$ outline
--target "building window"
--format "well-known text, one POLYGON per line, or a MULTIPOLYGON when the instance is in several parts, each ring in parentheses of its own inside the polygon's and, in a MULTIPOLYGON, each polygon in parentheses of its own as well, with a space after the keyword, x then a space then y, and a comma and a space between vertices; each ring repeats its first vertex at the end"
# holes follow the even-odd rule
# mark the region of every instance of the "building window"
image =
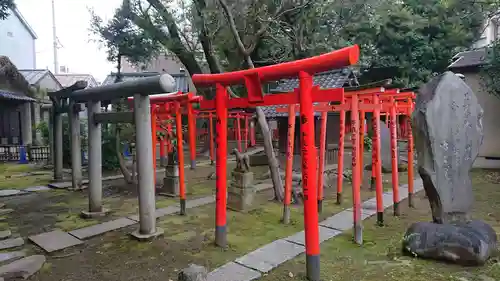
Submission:
POLYGON ((13 35, 14 37, 13 32, 9 32, 11 31, 7 32, 7 36, 9 37, 13 37, 13 35))

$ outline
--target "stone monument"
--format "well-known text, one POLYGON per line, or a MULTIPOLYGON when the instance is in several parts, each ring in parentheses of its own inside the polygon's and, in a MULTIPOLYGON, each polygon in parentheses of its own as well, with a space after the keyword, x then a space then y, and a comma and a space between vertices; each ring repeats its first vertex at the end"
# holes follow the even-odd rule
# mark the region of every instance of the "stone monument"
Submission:
POLYGON ((391 145, 391 141, 390 130, 385 122, 381 121, 380 124, 380 143, 381 147, 380 148, 382 171, 384 173, 388 173, 392 172, 392 164, 391 145))
POLYGON ((470 176, 472 165, 478 154, 483 138, 483 130, 482 123, 483 111, 471 89, 461 79, 451 72, 446 72, 434 78, 420 89, 416 101, 416 106, 412 118, 419 173, 423 181, 424 188, 430 204, 433 222, 416 222, 407 231, 403 240, 403 247, 404 251, 423 258, 427 258, 450 261, 461 264, 483 264, 496 248, 497 237, 495 232, 490 226, 483 222, 471 219, 471 211, 473 200, 472 184, 470 176))
POLYGON ((163 186, 160 194, 174 197, 179 196, 180 191, 179 190, 179 167, 177 163, 177 156, 174 148, 174 151, 170 153, 167 158, 167 162, 165 168, 165 176, 163 180, 163 186))
POLYGON ((230 185, 228 189, 228 193, 227 204, 228 208, 237 211, 241 211, 245 212, 253 209, 253 203, 256 196, 256 189, 253 183, 254 174, 250 170, 250 166, 249 155, 245 153, 240 153, 237 149, 233 149, 233 154, 235 154, 237 166, 232 172, 232 180, 230 185))

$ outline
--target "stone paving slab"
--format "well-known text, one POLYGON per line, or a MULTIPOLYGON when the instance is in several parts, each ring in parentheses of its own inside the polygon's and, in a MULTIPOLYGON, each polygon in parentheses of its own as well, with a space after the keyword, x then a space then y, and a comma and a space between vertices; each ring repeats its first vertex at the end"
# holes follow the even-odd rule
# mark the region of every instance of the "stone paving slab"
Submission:
POLYGON ((259 279, 262 276, 260 272, 246 267, 242 265, 238 264, 234 262, 230 262, 226 264, 209 273, 207 280, 210 281, 250 281, 259 279))
POLYGON ((45 256, 41 255, 33 255, 13 262, 9 264, 0 267, 0 278, 5 278, 8 280, 12 280, 13 277, 17 279, 21 277, 23 279, 27 279, 41 269, 46 260, 45 256))
MULTIPOLYGON (((163 217, 164 216, 173 214, 180 211, 178 206, 169 206, 165 208, 156 209, 155 216, 157 218, 163 217)), ((133 220, 137 222, 140 220, 138 215, 132 215, 134 216, 129 216, 128 219, 133 220)))
POLYGON ((0 216, 6 215, 11 213, 15 210, 11 209, 0 209, 0 216))
POLYGON ((22 246, 23 244, 24 246, 24 239, 20 238, 12 238, 14 239, 9 239, 0 241, 0 250, 8 249, 22 246))
POLYGON ((305 248, 302 246, 281 239, 275 241, 260 248, 246 255, 235 260, 235 262, 245 266, 249 268, 255 269, 263 273, 267 273, 281 264, 291 259, 304 252, 305 248))
MULTIPOLYGON (((376 214, 376 198, 374 197, 362 203, 362 211, 368 213, 370 213, 370 211, 374 211, 376 214)), ((389 207, 393 205, 393 201, 392 194, 391 192, 390 194, 384 193, 382 197, 383 201, 383 205, 384 209, 389 207)))
POLYGON ((198 207, 204 205, 210 204, 215 202, 215 195, 211 195, 213 196, 209 196, 197 199, 192 200, 188 200, 186 203, 186 208, 189 209, 198 207))
POLYGON ((70 247, 82 244, 82 241, 67 233, 60 230, 54 230, 54 231, 43 233, 28 237, 31 241, 49 253, 60 250, 70 247))
POLYGON ((51 190, 51 188, 47 186, 32 186, 34 187, 29 187, 25 189, 23 189, 23 191, 30 192, 37 192, 42 191, 51 190))
POLYGON ((24 251, 16 251, 12 252, 8 252, 0 253, 0 263, 7 262, 5 261, 10 261, 14 259, 18 259, 26 256, 26 252, 24 251))
POLYGON ((0 240, 3 240, 10 237, 12 234, 10 230, 3 230, 5 231, 0 231, 0 240))
POLYGON ((334 215, 319 223, 320 226, 331 228, 336 230, 343 231, 351 229, 353 226, 353 215, 351 211, 345 210, 343 211, 338 213, 334 215))
POLYGON ((273 184, 271 183, 260 183, 255 185, 256 192, 258 192, 266 190, 273 188, 273 184))
POLYGON ((84 239, 96 236, 102 234, 106 232, 111 231, 138 223, 136 221, 126 218, 120 218, 115 220, 114 220, 95 225, 71 231, 69 234, 74 236, 79 239, 84 239))
MULTIPOLYGON (((325 227, 320 226, 319 229, 319 233, 320 243, 321 243, 330 239, 342 233, 341 231, 332 229, 325 227)), ((286 238, 284 238, 284 240, 295 243, 300 245, 305 246, 305 233, 306 232, 302 231, 286 238)))
POLYGON ((4 190, 0 190, 0 197, 6 197, 20 195, 24 195, 29 193, 27 192, 22 190, 6 189, 4 190))

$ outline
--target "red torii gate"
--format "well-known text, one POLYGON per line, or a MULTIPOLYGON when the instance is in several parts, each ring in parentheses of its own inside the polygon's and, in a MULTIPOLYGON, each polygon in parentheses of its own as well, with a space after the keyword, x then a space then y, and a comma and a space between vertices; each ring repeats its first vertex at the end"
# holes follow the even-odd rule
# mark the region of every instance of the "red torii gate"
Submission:
MULTIPOLYGON (((151 126, 152 136, 152 147, 155 181, 156 184, 156 155, 157 133, 157 117, 164 115, 169 118, 175 113, 177 142, 179 178, 180 208, 180 214, 185 216, 186 210, 186 196, 185 187, 184 164, 184 158, 182 136, 182 104, 186 107, 188 115, 193 114, 192 109, 192 104, 199 102, 204 99, 200 96, 196 96, 192 93, 184 94, 180 92, 155 95, 150 96, 151 112, 151 118, 152 122, 151 126), (161 107, 163 104, 163 110, 161 107)), ((193 123, 188 121, 189 132, 194 131, 193 123)), ((127 100, 132 101, 134 97, 131 97, 127 100)))
MULTIPOLYGON (((353 192, 354 228, 355 243, 362 244, 362 231, 360 214, 359 210, 361 206, 360 189, 362 174, 364 167, 362 163, 363 151, 362 140, 364 136, 364 122, 358 125, 360 117, 367 111, 374 111, 374 134, 373 138, 374 144, 372 155, 372 176, 375 180, 377 208, 377 218, 379 225, 383 225, 383 215, 384 209, 382 200, 383 192, 381 173, 380 146, 380 112, 387 112, 391 119, 391 133, 392 175, 392 183, 394 207, 394 214, 399 216, 399 186, 397 152, 396 115, 401 114, 409 115, 413 110, 414 93, 410 92, 404 93, 399 93, 399 89, 386 90, 381 87, 347 92, 340 105, 318 105, 313 107, 314 111, 321 112, 320 151, 318 175, 318 209, 321 210, 323 195, 323 183, 324 159, 320 156, 325 154, 326 134, 326 113, 330 111, 340 111, 340 130, 339 141, 338 174, 343 175, 343 168, 345 112, 351 110, 352 135, 353 149, 352 156, 353 174, 352 187, 353 192), (396 100, 403 100, 407 103, 397 104, 396 100)), ((285 177, 285 195, 283 220, 286 224, 289 220, 289 211, 292 176, 292 161, 294 135, 295 111, 298 105, 291 105, 287 108, 277 108, 278 112, 289 112, 289 123, 287 161, 285 177)), ((408 151, 408 186, 409 198, 413 193, 413 141, 410 133, 408 151)), ((337 176, 337 203, 341 202, 342 185, 343 177, 337 176)))
POLYGON ((320 281, 320 256, 317 196, 316 175, 316 156, 314 136, 313 109, 313 102, 327 102, 343 100, 343 88, 322 90, 318 87, 313 86, 313 77, 315 73, 348 66, 356 63, 359 58, 359 47, 356 45, 322 55, 306 59, 258 68, 219 74, 195 74, 192 78, 195 85, 200 86, 216 86, 216 99, 200 102, 200 109, 216 109, 216 142, 217 146, 216 173, 216 226, 215 239, 216 244, 223 247, 227 246, 227 216, 226 212, 227 198, 227 180, 226 176, 227 166, 227 114, 228 108, 244 108, 269 105, 300 104, 302 148, 302 177, 304 200, 304 216, 307 274, 308 279, 314 281, 320 281), (276 80, 299 76, 299 89, 294 92, 264 96, 261 85, 263 82, 276 80), (226 87, 238 84, 243 84, 247 87, 248 97, 244 98, 229 99, 226 87))
MULTIPOLYGON (((227 118, 235 118, 236 127, 235 125, 238 149, 241 153, 242 149, 241 144, 241 129, 240 118, 244 117, 245 125, 245 130, 244 128, 245 136, 245 145, 244 150, 246 151, 248 148, 248 139, 249 135, 248 122, 248 118, 254 114, 242 111, 235 111, 228 114, 227 118)), ((216 113, 215 110, 199 110, 195 111, 195 115, 199 118, 204 118, 209 120, 209 129, 208 133, 209 137, 209 143, 211 166, 215 162, 214 155, 214 150, 213 135, 214 137, 213 120, 214 114, 216 113)), ((255 145, 255 138, 253 134, 254 130, 250 130, 250 138, 251 146, 255 145)))

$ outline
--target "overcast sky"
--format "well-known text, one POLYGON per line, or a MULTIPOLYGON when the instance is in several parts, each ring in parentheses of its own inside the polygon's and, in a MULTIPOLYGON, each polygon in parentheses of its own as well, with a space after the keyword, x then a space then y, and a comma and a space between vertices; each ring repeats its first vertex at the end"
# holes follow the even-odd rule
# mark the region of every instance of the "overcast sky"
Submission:
MULTIPOLYGON (((114 65, 110 63, 106 60, 106 53, 104 49, 99 49, 98 45, 90 40, 91 38, 89 30, 90 14, 87 8, 93 8, 97 14, 106 19, 112 17, 114 11, 120 4, 122 0, 55 0, 57 37, 62 45, 58 51, 59 65, 68 67, 70 73, 91 73, 98 81, 102 82, 108 73, 114 70, 114 65)), ((48 68, 52 71, 54 67, 53 58, 53 47, 51 5, 51 0, 15 0, 16 3, 21 13, 32 27, 39 38, 36 41, 37 63, 37 68, 42 69, 48 68)))

